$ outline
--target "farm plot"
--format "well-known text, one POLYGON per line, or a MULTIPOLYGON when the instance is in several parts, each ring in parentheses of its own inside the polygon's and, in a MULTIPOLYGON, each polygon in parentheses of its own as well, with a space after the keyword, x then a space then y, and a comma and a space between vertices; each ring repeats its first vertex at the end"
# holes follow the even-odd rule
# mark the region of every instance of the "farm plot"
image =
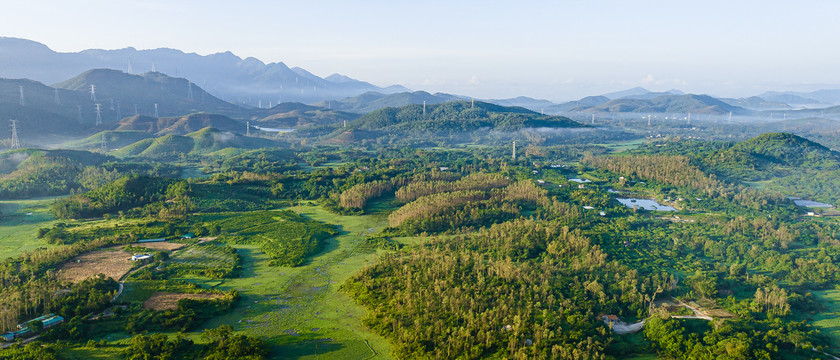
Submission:
POLYGON ((239 262, 239 257, 235 249, 225 245, 214 242, 203 242, 182 250, 173 253, 170 258, 170 262, 176 267, 190 272, 203 273, 207 275, 219 275, 217 277, 223 277, 228 275, 235 270, 239 262))
POLYGON ((59 277, 64 280, 75 282, 94 277, 99 274, 103 274, 107 277, 118 280, 130 270, 134 264, 131 260, 131 254, 124 251, 119 247, 112 247, 83 254, 73 258, 59 268, 59 277))
POLYGON ((131 243, 132 246, 148 248, 148 249, 160 251, 171 251, 175 250, 180 249, 186 246, 188 244, 180 243, 170 242, 158 242, 136 243, 131 243))
POLYGON ((174 310, 178 308, 177 304, 179 300, 183 299, 206 300, 221 298, 225 296, 224 294, 214 293, 178 293, 154 292, 147 300, 143 302, 143 308, 146 309, 162 311, 163 310, 174 310))

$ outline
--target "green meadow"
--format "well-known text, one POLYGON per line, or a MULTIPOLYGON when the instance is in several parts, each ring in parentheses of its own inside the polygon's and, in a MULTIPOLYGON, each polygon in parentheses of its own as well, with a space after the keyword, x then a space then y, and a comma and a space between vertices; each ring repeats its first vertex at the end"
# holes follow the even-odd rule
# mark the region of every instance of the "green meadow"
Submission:
POLYGON ((49 247, 47 243, 37 238, 37 229, 45 227, 50 227, 56 221, 49 211, 49 205, 55 198, 41 198, 43 199, 19 200, 0 200, 0 259, 18 256, 25 251, 30 251, 40 247, 49 247))

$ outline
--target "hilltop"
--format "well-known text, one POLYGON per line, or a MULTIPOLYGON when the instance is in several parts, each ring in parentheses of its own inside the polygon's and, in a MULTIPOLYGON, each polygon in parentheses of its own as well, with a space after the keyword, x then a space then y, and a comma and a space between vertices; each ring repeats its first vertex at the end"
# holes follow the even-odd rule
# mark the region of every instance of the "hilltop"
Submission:
POLYGON ((669 95, 660 95, 651 99, 635 98, 624 98, 612 100, 596 106, 575 108, 576 111, 595 112, 623 112, 646 113, 679 113, 710 114, 721 115, 731 113, 741 115, 751 114, 751 111, 740 107, 731 105, 707 95, 696 95, 692 94, 684 95, 669 95))
POLYGON ((412 104, 399 107, 388 107, 371 112, 348 124, 347 128, 340 128, 326 138, 336 142, 355 142, 385 138, 400 142, 411 141, 425 143, 432 141, 440 141, 457 143, 467 141, 505 141, 525 136, 526 132, 538 133, 537 137, 544 140, 568 136, 570 128, 585 128, 585 126, 565 117, 544 115, 519 107, 506 107, 479 101, 457 101, 440 104, 426 104, 424 112, 424 105, 412 104))
POLYGON ((375 92, 369 92, 353 97, 338 101, 321 102, 316 105, 323 107, 329 107, 333 109, 362 114, 389 107, 399 107, 411 104, 438 104, 452 101, 465 100, 466 98, 454 95, 439 93, 433 94, 423 91, 417 91, 415 92, 404 92, 392 94, 386 94, 375 92))
POLYGON ((313 106, 300 103, 282 103, 267 109, 253 109, 248 112, 251 120, 251 125, 270 128, 295 128, 307 126, 316 126, 337 124, 346 121, 352 121, 360 116, 357 114, 327 108, 323 106, 313 106))
POLYGON ((112 122, 129 114, 140 114, 150 116, 155 115, 155 104, 157 104, 157 114, 162 117, 183 115, 200 111, 225 115, 241 114, 240 108, 217 98, 184 78, 175 78, 159 72, 151 72, 140 75, 132 75, 118 70, 102 69, 93 69, 55 85, 58 88, 89 94, 91 85, 95 85, 96 101, 89 95, 90 102, 102 104, 103 122, 112 122))
POLYGON ((202 155, 229 148, 240 149, 255 149, 279 146, 283 144, 276 141, 261 138, 251 137, 208 127, 182 136, 171 134, 155 138, 148 138, 126 146, 114 152, 115 156, 126 157, 134 156, 145 157, 164 157, 179 156, 183 154, 202 155))
POLYGON ((157 135, 174 134, 182 135, 210 127, 223 131, 245 133, 245 123, 220 115, 200 113, 176 117, 163 117, 159 118, 137 115, 120 120, 116 129, 120 131, 142 131, 157 135))

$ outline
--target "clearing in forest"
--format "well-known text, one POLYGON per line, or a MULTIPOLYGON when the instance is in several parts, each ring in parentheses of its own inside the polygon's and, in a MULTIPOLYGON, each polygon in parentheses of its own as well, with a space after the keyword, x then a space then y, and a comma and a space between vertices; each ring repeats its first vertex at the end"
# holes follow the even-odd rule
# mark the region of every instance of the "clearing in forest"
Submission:
POLYGON ((123 247, 111 247, 83 254, 73 258, 59 268, 59 276, 61 279, 73 282, 79 282, 85 279, 94 277, 100 273, 117 281, 130 270, 135 263, 131 260, 131 254, 120 249, 123 247))
POLYGON ((207 300, 220 298, 224 297, 224 294, 214 293, 176 293, 156 292, 143 303, 143 308, 148 309, 161 311, 164 310, 172 310, 177 309, 177 304, 179 300, 186 299, 207 300))

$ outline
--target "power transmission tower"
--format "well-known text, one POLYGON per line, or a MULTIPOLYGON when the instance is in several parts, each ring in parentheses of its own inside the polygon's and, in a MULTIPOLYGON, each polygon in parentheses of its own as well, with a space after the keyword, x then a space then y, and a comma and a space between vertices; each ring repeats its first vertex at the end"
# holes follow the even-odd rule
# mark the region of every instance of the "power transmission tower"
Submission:
POLYGON ((96 85, 91 84, 90 87, 91 100, 95 102, 96 101, 95 86, 96 85))
POLYGON ((423 115, 425 118, 426 112, 426 101, 423 101, 423 115))
POLYGON ((101 149, 104 151, 108 150, 107 149, 107 140, 105 132, 103 131, 101 135, 101 149))
POLYGON ((139 115, 138 108, 137 104, 134 104, 134 114, 135 116, 139 115))
POLYGON ((154 110, 154 116, 155 118, 159 118, 158 105, 156 102, 154 105, 155 112, 154 110))
POLYGON ((133 71, 131 59, 129 57, 128 62, 127 73, 129 74, 133 74, 133 71))
POLYGON ((113 98, 111 99, 110 100, 110 110, 113 111, 115 110, 114 102, 113 98))
POLYGON ((77 105, 78 115, 78 120, 81 124, 82 120, 82 114, 81 105, 77 105))
POLYGON ((54 91, 54 101, 55 105, 61 105, 59 94, 59 92, 58 88, 55 88, 54 91))
POLYGON ((193 94, 191 81, 188 80, 188 84, 187 99, 193 100, 193 94))
POLYGON ((95 104, 96 112, 96 121, 95 125, 98 126, 102 124, 101 115, 101 104, 97 104, 99 103, 95 104))
POLYGON ((515 161, 516 159, 516 143, 517 142, 513 141, 512 154, 512 160, 515 161))
POLYGON ((12 150, 21 148, 17 132, 17 124, 18 120, 8 120, 10 121, 11 133, 11 148, 12 150))
POLYGON ((121 115, 120 101, 117 101, 116 104, 116 110, 117 118, 118 120, 122 118, 121 115))
POLYGON ((23 86, 19 86, 19 90, 20 94, 19 102, 20 106, 25 106, 25 102, 24 95, 23 86))
POLYGON ((250 133, 250 122, 248 121, 246 121, 246 136, 251 136, 250 133))

